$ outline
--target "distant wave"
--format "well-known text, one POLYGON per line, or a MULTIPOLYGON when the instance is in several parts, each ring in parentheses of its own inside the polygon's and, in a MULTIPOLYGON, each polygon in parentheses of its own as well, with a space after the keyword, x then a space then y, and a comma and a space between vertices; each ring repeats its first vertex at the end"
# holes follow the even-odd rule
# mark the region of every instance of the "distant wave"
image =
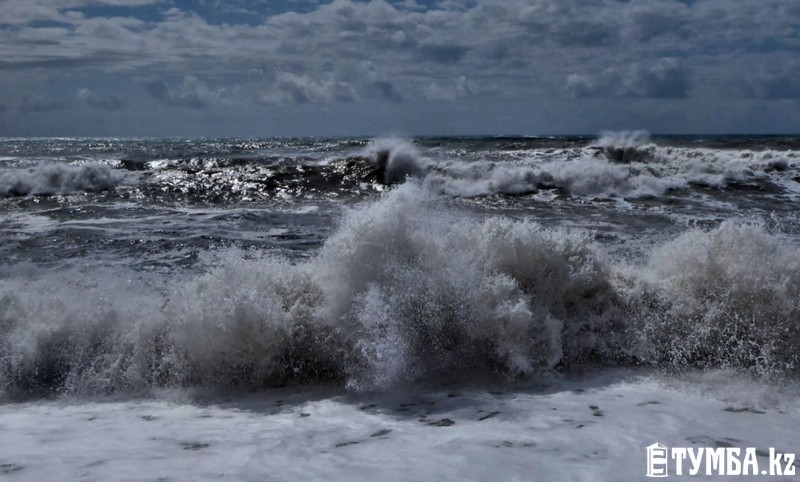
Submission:
POLYGON ((589 146, 579 150, 550 150, 544 153, 532 152, 522 159, 465 161, 455 158, 431 160, 405 140, 378 140, 364 150, 376 165, 382 182, 397 183, 409 177, 421 178, 424 183, 444 194, 469 197, 498 193, 512 195, 535 193, 541 190, 556 189, 570 195, 586 197, 626 197, 635 198, 661 196, 675 190, 684 190, 700 187, 722 189, 743 184, 777 189, 781 186, 796 190, 800 172, 800 153, 793 151, 760 151, 658 146, 650 142, 646 132, 606 133, 589 146))
POLYGON ((209 271, 194 278, 143 278, 135 273, 61 272, 0 281, 0 391, 9 399, 66 393, 89 395, 144 391, 157 387, 201 386, 222 389, 248 389, 294 382, 334 381, 356 390, 382 390, 433 377, 492 373, 501 378, 535 377, 556 370, 601 364, 641 364, 665 367, 732 367, 767 375, 797 372, 800 360, 800 250, 756 223, 726 222, 712 230, 693 230, 652 250, 643 265, 614 264, 585 232, 498 217, 476 219, 414 181, 385 193, 380 200, 349 210, 319 253, 298 263, 276 256, 234 252, 221 257, 209 271))
POLYGON ((113 188, 122 181, 122 175, 108 166, 100 164, 92 164, 77 166, 62 164, 42 164, 27 168, 0 169, 0 197, 39 195, 62 195, 80 192, 98 192, 113 188))
POLYGON ((383 191, 385 187, 415 179, 440 194, 458 197, 472 197, 496 195, 521 196, 543 192, 585 199, 636 199, 660 197, 683 193, 751 189, 774 194, 800 195, 800 150, 790 150, 660 146, 652 141, 646 131, 604 133, 595 140, 554 142, 552 147, 528 148, 524 142, 512 139, 466 150, 425 147, 409 140, 393 138, 337 144, 325 151, 312 143, 301 152, 279 150, 247 154, 236 150, 183 157, 140 160, 120 159, 108 162, 114 169, 103 164, 80 166, 46 164, 27 169, 15 168, 0 170, 0 197, 106 190, 118 185, 123 176, 136 174, 136 187, 147 196, 187 198, 202 202, 241 201, 311 195, 361 195, 383 191))
POLYGON ((612 132, 608 131, 601 134, 594 144, 602 149, 607 159, 617 162, 632 162, 636 161, 647 160, 646 151, 644 147, 650 145, 650 136, 648 132, 644 131, 630 131, 612 132))

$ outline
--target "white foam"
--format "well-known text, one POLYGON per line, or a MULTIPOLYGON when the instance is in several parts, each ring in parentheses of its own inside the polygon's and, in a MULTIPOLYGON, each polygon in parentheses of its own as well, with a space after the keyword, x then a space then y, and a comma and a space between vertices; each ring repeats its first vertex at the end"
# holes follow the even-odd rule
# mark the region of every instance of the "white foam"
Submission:
POLYGON ((461 367, 480 371, 491 365, 510 375, 539 373, 595 349, 589 338, 596 318, 577 301, 589 298, 601 302, 607 287, 604 264, 583 234, 544 228, 534 223, 495 219, 484 222, 465 220, 441 209, 440 201, 413 184, 391 192, 380 202, 350 211, 318 255, 297 265, 276 257, 233 254, 220 260, 218 266, 197 279, 156 290, 133 279, 129 287, 119 286, 120 273, 70 273, 2 284, 2 299, 5 340, 3 383, 26 391, 62 387, 78 392, 145 388, 154 383, 261 385, 296 379, 345 379, 354 388, 374 389, 461 367), (562 330, 571 338, 562 344, 562 330))
POLYGON ((449 201, 412 182, 391 190, 378 201, 348 210, 318 254, 294 263, 278 256, 233 252, 221 255, 206 273, 192 278, 144 279, 133 271, 93 272, 68 271, 0 281, 0 385, 9 397, 55 392, 81 394, 147 390, 162 386, 262 387, 293 381, 336 381, 357 390, 385 389, 453 373, 480 374, 488 370, 502 377, 538 377, 560 367, 626 362, 675 367, 732 367, 765 373, 791 373, 796 369, 800 288, 800 261, 796 247, 757 224, 727 223, 712 231, 692 231, 653 251, 647 264, 631 268, 611 263, 587 233, 573 228, 550 229, 529 221, 515 221, 502 217, 476 218, 447 205, 449 201))
POLYGON ((424 183, 444 194, 469 197, 498 193, 515 195, 534 193, 542 189, 558 188, 574 196, 591 197, 627 197, 634 198, 660 196, 675 190, 686 190, 696 185, 721 189, 737 183, 749 184, 771 182, 787 192, 795 192, 797 183, 791 177, 800 167, 800 155, 794 151, 772 151, 730 150, 678 147, 660 147, 650 142, 645 132, 605 134, 592 145, 576 152, 572 149, 556 149, 530 152, 524 157, 514 155, 502 160, 473 160, 454 157, 433 159, 407 141, 379 139, 365 149, 365 154, 373 158, 386 183, 401 183, 408 177, 422 178, 424 183))
POLYGON ((407 177, 419 174, 429 162, 421 157, 418 149, 410 142, 402 139, 387 138, 374 140, 364 149, 363 154, 374 159, 378 170, 382 177, 384 182, 388 184, 403 182, 407 177))
POLYGON ((637 292, 629 295, 632 304, 644 303, 641 320, 647 353, 643 356, 654 361, 701 366, 751 366, 766 373, 773 369, 795 371, 800 360, 797 342, 800 332, 800 252, 797 247, 775 235, 769 234, 762 224, 756 223, 727 221, 711 231, 692 230, 653 251, 645 268, 637 267, 633 277, 637 292))
MULTIPOLYGON (((453 384, 447 388, 414 389, 386 395, 355 397, 331 389, 302 387, 243 396, 187 402, 164 401, 42 402, 0 406, 1 466, 10 480, 29 481, 77 479, 92 481, 178 479, 195 480, 351 480, 357 481, 476 480, 589 480, 596 481, 645 480, 646 447, 658 441, 668 447, 756 447, 759 469, 769 469, 769 448, 794 453, 800 422, 796 399, 786 399, 788 407, 743 402, 737 397, 717 397, 702 393, 706 384, 612 373, 550 383, 539 387, 488 390, 453 384)), ((720 480, 702 471, 691 479, 720 480)), ((718 380, 742 388, 736 376, 718 380)), ((670 477, 676 477, 674 461, 670 461, 670 477)))
POLYGON ((111 189, 123 181, 123 175, 104 164, 87 164, 79 166, 74 166, 63 164, 52 164, 46 163, 27 168, 0 169, 0 197, 27 195, 62 195, 85 191, 94 192, 111 189))

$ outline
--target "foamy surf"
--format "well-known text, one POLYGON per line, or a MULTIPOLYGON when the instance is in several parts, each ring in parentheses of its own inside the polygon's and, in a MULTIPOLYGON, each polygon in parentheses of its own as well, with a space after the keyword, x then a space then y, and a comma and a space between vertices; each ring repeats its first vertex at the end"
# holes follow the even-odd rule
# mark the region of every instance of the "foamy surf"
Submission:
POLYGON ((0 198, 0 383, 0 475, 14 480, 71 479, 96 480, 263 478, 323 480, 462 478, 620 480, 645 475, 646 447, 658 442, 669 447, 750 448, 756 461, 769 469, 769 449, 794 453, 792 433, 798 427, 797 364, 800 229, 793 203, 797 190, 797 141, 790 138, 675 139, 636 133, 609 133, 596 138, 433 138, 409 140, 0 140, 0 178, 25 174, 27 186, 0 198))
POLYGON ((102 164, 89 164, 77 166, 44 163, 28 168, 22 168, 0 169, 0 198, 15 196, 38 196, 61 195, 85 192, 97 192, 109 190, 123 181, 123 175, 102 164))
POLYGON ((42 145, 12 144, 10 151, 24 153, 0 168, 0 197, 55 196, 84 192, 104 192, 124 184, 116 195, 122 198, 142 197, 155 202, 178 199, 185 202, 232 202, 281 199, 292 200, 301 197, 356 198, 382 191, 386 185, 397 184, 414 177, 441 194, 460 197, 527 196, 545 192, 580 202, 597 199, 642 200, 667 197, 685 199, 699 194, 714 197, 755 190, 776 201, 784 197, 794 199, 800 187, 797 173, 800 157, 799 151, 769 139, 751 146, 734 138, 727 141, 729 147, 719 148, 713 143, 678 143, 670 139, 653 140, 646 132, 605 133, 596 139, 573 140, 478 138, 408 140, 395 138, 369 140, 244 142, 240 141, 200 143, 173 141, 152 142, 134 141, 110 143, 107 151, 75 141, 66 151, 74 154, 66 156, 50 142, 41 141, 42 145), (48 160, 49 148, 56 154, 48 160))
POLYGON ((638 198, 662 196, 674 191, 684 191, 700 188, 723 189, 740 185, 754 185, 792 191, 800 161, 797 152, 736 150, 721 151, 716 149, 677 147, 661 147, 650 141, 646 132, 606 134, 584 148, 576 150, 549 151, 514 157, 502 163, 494 159, 479 159, 461 160, 457 158, 437 159, 427 157, 408 141, 388 139, 375 141, 363 153, 375 161, 380 179, 389 184, 400 182, 409 177, 422 178, 426 184, 444 194, 467 197, 494 194, 522 195, 550 189, 561 190, 570 195, 585 197, 638 198))
MULTIPOLYGON (((315 480, 339 479, 409 481, 431 478, 469 480, 639 480, 646 472, 646 447, 657 442, 670 447, 753 447, 760 470, 769 468, 769 449, 794 452, 800 415, 792 390, 775 390, 760 399, 735 376, 720 374, 695 380, 642 375, 635 372, 609 371, 601 374, 557 380, 535 385, 478 386, 459 384, 420 386, 385 394, 353 394, 325 387, 296 387, 234 398, 198 396, 194 399, 80 401, 60 400, 0 406, 0 445, 0 474, 13 480, 30 481, 54 479, 125 480, 179 477, 195 480, 265 478, 315 480), (717 384, 726 388, 725 396, 708 391, 717 384)), ((700 471, 693 479, 719 481, 719 476, 700 471)))
POLYGON ((476 218, 413 181, 390 191, 377 200, 348 210, 317 254, 297 262, 272 254, 233 252, 220 255, 206 273, 187 277, 153 278, 132 272, 72 271, 2 281, 0 320, 2 327, 0 383, 6 398, 62 394, 87 395, 142 392, 167 387, 263 388, 288 383, 330 382, 358 391, 385 390, 415 382, 459 375, 492 376, 501 380, 534 379, 551 373, 619 364, 646 365, 665 368, 731 368, 771 375, 793 374, 797 366, 797 317, 800 312, 800 258, 794 245, 758 224, 731 221, 709 230, 692 230, 654 249, 642 264, 613 261, 587 231, 545 227, 529 220, 516 221, 500 216, 476 218))

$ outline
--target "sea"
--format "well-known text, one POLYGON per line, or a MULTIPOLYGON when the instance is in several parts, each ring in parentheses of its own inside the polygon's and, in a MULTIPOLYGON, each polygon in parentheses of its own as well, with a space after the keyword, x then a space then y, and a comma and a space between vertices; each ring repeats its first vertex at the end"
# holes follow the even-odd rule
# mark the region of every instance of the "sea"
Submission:
MULTIPOLYGON (((800 428, 800 136, 661 136, 640 132, 607 132, 591 136, 347 138, 0 138, 0 478, 26 480, 641 480, 647 474, 645 447, 657 442, 670 446, 755 447, 763 468, 769 467, 768 450, 800 451, 796 434, 800 428)), ((718 473, 702 471, 695 478, 719 480, 718 473)))

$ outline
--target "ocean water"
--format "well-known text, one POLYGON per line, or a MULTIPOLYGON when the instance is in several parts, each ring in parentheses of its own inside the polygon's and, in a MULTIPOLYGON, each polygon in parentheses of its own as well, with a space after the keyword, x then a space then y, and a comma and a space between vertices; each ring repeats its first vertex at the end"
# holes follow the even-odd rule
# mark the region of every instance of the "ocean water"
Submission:
MULTIPOLYGON (((761 446, 775 438, 760 420, 800 428, 795 386, 800 358, 800 137, 652 137, 640 131, 587 137, 490 137, 390 139, 0 139, 0 420, 6 443, 20 442, 18 450, 0 454, 0 472, 24 480, 40 480, 69 466, 69 478, 144 480, 181 474, 188 480, 218 477, 218 470, 190 463, 196 452, 250 460, 226 469, 237 478, 258 477, 280 466, 280 479, 364 478, 359 470, 378 470, 387 479, 452 478, 477 480, 500 472, 506 480, 580 475, 593 480, 614 479, 620 456, 656 441, 734 445, 757 432, 761 446), (152 436, 112 450, 100 442, 113 430, 139 437, 143 426, 159 426, 152 436), (592 426, 577 467, 565 452, 579 429, 592 426), (443 464, 404 469, 403 457, 423 457, 436 452, 443 464), (90 460, 69 450, 77 439, 93 441, 90 460), (688 405, 709 424, 703 430, 682 414, 688 405), (476 473, 464 459, 488 461, 494 469, 476 473), (376 468, 364 461, 389 454, 396 458, 376 468), (155 464, 152 473, 139 474, 132 461, 155 464), (62 463, 36 459, 43 449, 62 463), (632 445, 605 451, 622 437, 632 445), (312 458, 309 472, 291 465, 312 458), (66 432, 47 431, 47 417, 66 432), (103 431, 85 420, 107 419, 103 431), (253 465, 256 452, 273 460, 253 465), (364 432, 343 437, 344 426, 364 432), (175 455, 159 458, 167 446, 175 455)), ((632 477, 644 474, 641 459, 621 462, 632 477)))

